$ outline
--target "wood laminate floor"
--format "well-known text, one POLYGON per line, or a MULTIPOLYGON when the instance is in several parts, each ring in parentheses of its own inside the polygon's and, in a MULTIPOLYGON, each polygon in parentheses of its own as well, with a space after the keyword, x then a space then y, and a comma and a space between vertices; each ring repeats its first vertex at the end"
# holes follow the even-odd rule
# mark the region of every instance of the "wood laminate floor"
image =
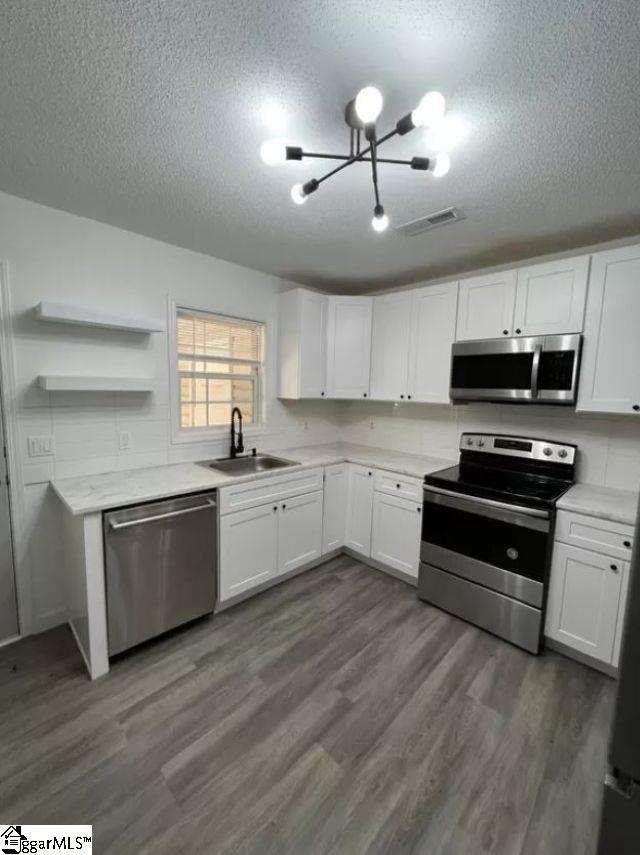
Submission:
POLYGON ((549 651, 538 659, 417 600, 414 588, 342 556, 209 620, 201 621, 118 660, 107 677, 89 683, 70 633, 63 627, 0 650, 0 816, 11 823, 93 823, 95 853, 349 853, 424 853, 428 855, 593 855, 614 686, 611 680, 549 651))

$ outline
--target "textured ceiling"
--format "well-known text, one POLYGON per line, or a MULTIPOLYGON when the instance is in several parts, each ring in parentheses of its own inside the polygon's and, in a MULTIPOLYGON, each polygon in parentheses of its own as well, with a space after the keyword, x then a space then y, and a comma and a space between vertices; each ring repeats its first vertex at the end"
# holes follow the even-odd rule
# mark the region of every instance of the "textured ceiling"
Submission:
MULTIPOLYGON (((288 278, 338 291, 389 286, 640 231, 640 0, 358 0, 290 0, 214 2, 203 0, 4 0, 0 6, 0 189, 8 192, 288 278), (387 98, 380 129, 388 129, 431 87, 446 93, 450 110, 465 119, 470 133, 453 155, 452 171, 441 180, 397 166, 380 167, 383 204, 395 225, 453 204, 465 210, 466 221, 413 238, 371 232, 372 193, 367 164, 355 165, 325 185, 300 208, 289 200, 290 185, 320 173, 317 161, 267 168, 258 157, 259 142, 271 135, 265 121, 265 104, 278 106, 288 117, 288 141, 315 150, 343 150, 349 137, 341 115, 345 102, 364 84, 377 83, 387 98)), ((385 146, 390 157, 428 154, 423 130, 385 146)))

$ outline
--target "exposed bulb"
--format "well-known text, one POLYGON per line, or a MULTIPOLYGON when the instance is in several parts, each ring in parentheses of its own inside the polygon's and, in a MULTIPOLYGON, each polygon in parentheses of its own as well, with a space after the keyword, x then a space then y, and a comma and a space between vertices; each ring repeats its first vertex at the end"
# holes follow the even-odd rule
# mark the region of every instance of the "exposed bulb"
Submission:
POLYGON ((435 91, 431 91, 424 95, 419 103, 417 108, 412 111, 411 116, 413 123, 415 127, 431 127, 439 122, 444 117, 446 103, 444 96, 439 92, 435 91))
POLYGON ((357 95, 355 101, 355 110, 358 117, 364 124, 370 124, 376 121, 382 110, 383 104, 383 97, 380 91, 375 87, 369 86, 362 89, 357 95))
POLYGON ((451 165, 451 159, 449 154, 445 152, 441 152, 432 159, 433 163, 433 169, 430 163, 430 171, 432 172, 433 176, 437 178, 445 175, 449 172, 451 165))
POLYGON ((280 140, 273 139, 263 142, 260 148, 260 155, 264 163, 271 166, 280 164, 286 162, 286 145, 280 140))
POLYGON ((298 205, 301 205, 305 203, 307 199, 307 196, 304 192, 302 184, 297 184, 292 187, 290 194, 292 201, 298 205))
POLYGON ((380 233, 385 231, 388 227, 390 222, 388 216, 384 212, 375 214, 374 215, 371 222, 372 227, 376 232, 380 233))

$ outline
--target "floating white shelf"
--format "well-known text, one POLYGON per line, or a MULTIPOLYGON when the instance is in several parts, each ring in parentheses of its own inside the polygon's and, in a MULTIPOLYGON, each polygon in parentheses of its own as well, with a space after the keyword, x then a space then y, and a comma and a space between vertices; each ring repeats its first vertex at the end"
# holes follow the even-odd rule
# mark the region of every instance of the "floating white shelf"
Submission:
POLYGON ((134 392, 153 392, 153 382, 151 378, 133 377, 109 377, 74 375, 39 375, 37 379, 40 387, 47 391, 76 391, 80 392, 89 391, 134 392))
POLYGON ((39 320, 51 322, 121 330, 137 333, 147 334, 164 331, 164 327, 161 323, 148 321, 144 319, 112 315, 84 307, 75 305, 42 301, 35 308, 36 316, 39 320))

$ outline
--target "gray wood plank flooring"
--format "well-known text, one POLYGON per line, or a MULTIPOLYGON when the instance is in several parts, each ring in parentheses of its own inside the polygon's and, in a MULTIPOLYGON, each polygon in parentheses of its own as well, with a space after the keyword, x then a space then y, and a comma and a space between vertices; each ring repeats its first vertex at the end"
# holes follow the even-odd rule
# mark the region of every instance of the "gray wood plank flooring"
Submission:
POLYGON ((615 682, 553 652, 534 657, 417 600, 412 587, 343 556, 222 613, 183 629, 116 660, 108 677, 89 683, 69 630, 60 628, 0 650, 0 802, 2 818, 15 823, 93 823, 96 853, 350 853, 419 853, 441 855, 593 855, 615 682))

